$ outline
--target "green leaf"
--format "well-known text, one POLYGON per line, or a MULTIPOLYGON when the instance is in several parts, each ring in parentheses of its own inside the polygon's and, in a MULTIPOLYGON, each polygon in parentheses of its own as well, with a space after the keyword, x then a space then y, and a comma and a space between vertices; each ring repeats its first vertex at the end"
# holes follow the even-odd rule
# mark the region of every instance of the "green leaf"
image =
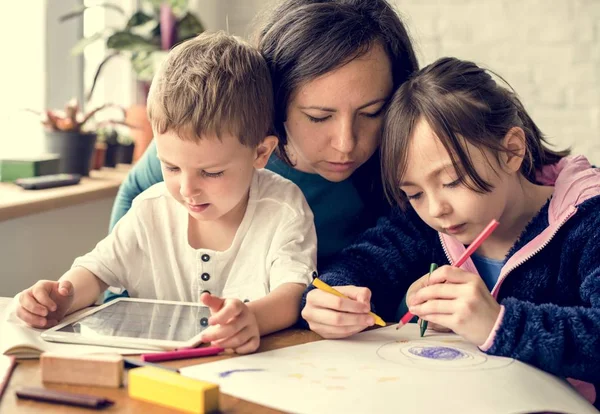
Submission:
POLYGON ((133 53, 131 62, 133 68, 137 75, 139 80, 144 81, 151 81, 154 75, 154 61, 152 55, 154 54, 144 51, 133 53))
POLYGON ((197 35, 205 30, 201 22, 192 14, 188 12, 184 16, 177 24, 177 37, 178 41, 182 41, 188 39, 197 35))
POLYGON ((84 49, 89 45, 95 42, 103 37, 105 31, 100 31, 88 37, 85 37, 79 40, 71 50, 71 54, 74 56, 77 56, 83 53, 84 49))
POLYGON ((138 26, 142 25, 150 21, 154 20, 153 17, 146 14, 141 11, 137 11, 137 12, 133 14, 127 23, 126 28, 127 29, 138 26))
POLYGON ((60 17, 59 20, 61 22, 80 16, 84 13, 86 9, 97 7, 103 7, 108 9, 112 9, 118 12, 123 15, 125 15, 124 10, 119 6, 115 4, 109 3, 101 3, 90 6, 81 6, 66 14, 60 17))
POLYGON ((111 49, 124 51, 137 52, 146 51, 148 52, 160 49, 159 47, 143 37, 126 31, 119 31, 110 36, 107 41, 107 47, 111 49))

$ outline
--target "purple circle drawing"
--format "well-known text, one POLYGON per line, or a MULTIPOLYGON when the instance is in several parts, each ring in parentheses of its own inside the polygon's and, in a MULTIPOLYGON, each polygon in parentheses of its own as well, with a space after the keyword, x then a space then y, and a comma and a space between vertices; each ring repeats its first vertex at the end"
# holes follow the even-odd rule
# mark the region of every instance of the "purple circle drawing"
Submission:
POLYGON ((412 347, 407 351, 414 355, 421 357, 435 360, 448 361, 454 361, 460 359, 467 358, 466 354, 458 349, 442 346, 425 346, 423 347, 412 347))

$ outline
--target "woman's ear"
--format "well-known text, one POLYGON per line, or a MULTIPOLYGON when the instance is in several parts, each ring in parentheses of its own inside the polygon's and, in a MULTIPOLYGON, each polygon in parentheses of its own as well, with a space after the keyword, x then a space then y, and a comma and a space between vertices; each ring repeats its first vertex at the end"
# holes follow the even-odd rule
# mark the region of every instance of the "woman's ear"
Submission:
POLYGON ((253 164, 256 169, 260 169, 265 167, 272 153, 278 145, 278 137, 271 135, 265 138, 256 148, 256 156, 253 164))
POLYGON ((512 172, 518 172, 520 169, 527 152, 527 142, 525 133, 523 129, 519 127, 513 127, 508 131, 503 140, 503 145, 506 150, 502 157, 505 167, 512 172))

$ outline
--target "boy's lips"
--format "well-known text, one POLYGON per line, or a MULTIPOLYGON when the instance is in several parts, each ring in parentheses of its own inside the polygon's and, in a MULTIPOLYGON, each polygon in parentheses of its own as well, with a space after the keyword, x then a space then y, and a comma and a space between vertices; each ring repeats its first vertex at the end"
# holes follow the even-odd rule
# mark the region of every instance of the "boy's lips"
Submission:
POLYGON ((192 211, 195 212, 202 212, 207 209, 210 204, 208 203, 199 204, 195 204, 187 203, 188 208, 192 211))

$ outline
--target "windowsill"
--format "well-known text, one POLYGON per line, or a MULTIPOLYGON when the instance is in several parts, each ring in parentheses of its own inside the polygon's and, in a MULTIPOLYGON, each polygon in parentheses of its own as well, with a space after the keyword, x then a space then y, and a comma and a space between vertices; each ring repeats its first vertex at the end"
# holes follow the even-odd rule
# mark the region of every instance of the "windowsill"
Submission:
POLYGON ((90 177, 82 177, 80 184, 40 190, 26 190, 12 183, 0 183, 0 222, 16 218, 83 203, 116 196, 118 188, 132 166, 123 164, 113 168, 106 168, 90 172, 90 177))

